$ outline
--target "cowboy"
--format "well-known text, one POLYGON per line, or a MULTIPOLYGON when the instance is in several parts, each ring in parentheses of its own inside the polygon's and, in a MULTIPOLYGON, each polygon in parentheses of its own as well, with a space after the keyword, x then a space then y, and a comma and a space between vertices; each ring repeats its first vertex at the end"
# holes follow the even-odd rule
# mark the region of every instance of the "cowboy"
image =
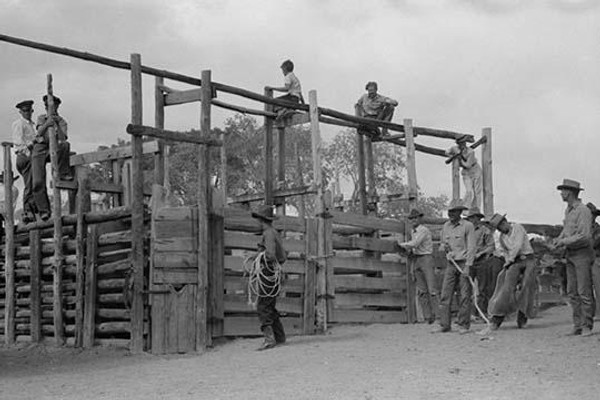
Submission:
POLYGON ((445 252, 448 262, 444 273, 439 310, 439 327, 432 332, 434 333, 451 331, 451 306, 453 295, 458 285, 460 289, 460 300, 458 318, 459 334, 466 334, 470 328, 472 308, 472 287, 469 280, 470 269, 474 263, 475 247, 474 227, 472 223, 461 218, 462 212, 467 209, 459 200, 452 200, 448 210, 449 221, 444 224, 441 235, 440 250, 445 252), (458 265, 462 272, 454 265, 458 265))
MULTIPOLYGON (((364 118, 369 118, 388 122, 392 120, 395 109, 398 105, 398 101, 381 95, 377 93, 378 87, 377 82, 371 81, 366 84, 365 89, 368 92, 360 97, 355 105, 355 112, 356 116, 364 118)), ((378 128, 361 125, 358 129, 358 134, 365 134, 377 137, 381 135, 385 136, 388 135, 388 129, 384 127, 380 133, 378 128)))
MULTIPOLYGON (((280 87, 265 86, 265 90, 270 90, 284 92, 285 94, 276 98, 276 99, 296 103, 304 103, 300 81, 299 80, 294 73, 294 63, 288 59, 283 62, 280 67, 284 76, 284 86, 280 87)), ((284 107, 278 106, 274 106, 273 111, 277 113, 277 119, 281 119, 287 115, 285 114, 294 111, 284 107)))
POLYGON ((435 266, 435 261, 433 257, 433 248, 431 231, 427 227, 423 225, 423 220, 424 214, 417 209, 412 209, 408 217, 412 225, 412 240, 405 242, 398 242, 399 246, 409 251, 411 256, 414 257, 413 270, 413 274, 416 280, 416 289, 424 319, 431 325, 435 321, 435 315, 438 305, 438 296, 436 288, 436 279, 434 270, 435 266))
POLYGON ((502 270, 498 276, 495 292, 489 302, 488 311, 492 321, 491 329, 495 330, 499 328, 507 315, 517 312, 517 328, 524 328, 529 318, 533 317, 535 298, 536 272, 536 262, 533 249, 528 239, 527 234, 523 226, 517 223, 509 223, 504 215, 494 214, 491 219, 487 222, 491 228, 500 232, 499 243, 499 250, 505 261, 502 270))
POLYGON ((476 158, 474 150, 467 146, 469 135, 461 135, 456 141, 457 145, 452 147, 445 152, 449 156, 459 155, 457 158, 461 169, 461 173, 465 189, 465 196, 462 202, 468 207, 480 207, 481 203, 483 186, 482 185, 482 170, 476 158))
POLYGON ((492 231, 482 223, 482 219, 484 216, 477 207, 472 207, 467 214, 466 219, 474 225, 475 247, 475 258, 471 274, 477 282, 478 286, 477 302, 480 310, 487 310, 488 303, 489 299, 493 293, 494 289, 493 283, 495 280, 492 274, 493 270, 489 264, 495 250, 495 243, 492 231))
POLYGON ((56 128, 58 162, 59 176, 61 180, 73 180, 73 176, 69 164, 70 145, 68 141, 68 126, 66 120, 58 114, 58 109, 61 103, 61 99, 53 95, 54 105, 54 109, 49 111, 48 96, 44 95, 42 99, 46 110, 46 114, 40 115, 37 120, 36 126, 37 132, 33 147, 31 156, 32 184, 33 197, 38 211, 42 220, 47 220, 51 215, 46 183, 46 164, 50 159, 48 129, 52 127, 56 128))
POLYGON ((592 288, 592 279, 591 272, 594 261, 594 252, 592 246, 591 228, 592 224, 592 215, 588 207, 583 204, 579 198, 579 192, 583 190, 577 180, 564 179, 562 184, 557 186, 563 201, 567 203, 563 225, 563 230, 550 246, 550 250, 565 249, 566 259, 567 291, 572 308, 572 314, 574 326, 571 335, 591 336, 592 334, 595 306, 592 288))
POLYGON ((264 253, 264 262, 259 278, 259 286, 257 304, 257 312, 261 327, 264 337, 264 341, 258 350, 265 350, 276 346, 276 345, 285 343, 286 338, 283 326, 280 320, 280 316, 276 308, 277 293, 279 292, 281 282, 277 277, 281 272, 281 266, 287 259, 287 254, 282 244, 282 240, 279 234, 272 225, 276 218, 273 214, 273 206, 266 205, 261 207, 258 211, 251 213, 252 217, 260 221, 262 230, 262 236, 261 241, 258 245, 258 249, 259 255, 264 253))
POLYGON ((24 100, 15 105, 18 110, 21 117, 12 124, 12 137, 14 149, 16 157, 16 166, 17 170, 24 180, 23 204, 23 215, 22 219, 24 223, 34 222, 36 209, 32 193, 31 151, 33 148, 36 137, 36 132, 35 125, 32 119, 34 100, 24 100))
POLYGON ((594 249, 595 253, 595 261, 592 267, 592 281, 596 303, 596 310, 600 310, 600 225, 596 220, 597 216, 600 215, 600 211, 593 203, 589 202, 586 206, 589 208, 592 215, 592 245, 594 249))

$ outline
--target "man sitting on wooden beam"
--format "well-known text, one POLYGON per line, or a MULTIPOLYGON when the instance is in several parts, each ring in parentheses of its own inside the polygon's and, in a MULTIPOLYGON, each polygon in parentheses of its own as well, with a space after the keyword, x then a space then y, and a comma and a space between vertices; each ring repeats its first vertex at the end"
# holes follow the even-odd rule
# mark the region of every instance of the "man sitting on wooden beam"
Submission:
MULTIPOLYGON (((398 101, 392 99, 381 95, 377 93, 378 87, 377 82, 371 81, 366 84, 365 89, 367 93, 361 96, 356 103, 355 108, 356 116, 390 122, 392 119, 396 106, 398 106, 398 101)), ((362 125, 358 128, 358 134, 365 134, 373 137, 388 136, 388 129, 384 127, 380 133, 379 128, 362 125)))

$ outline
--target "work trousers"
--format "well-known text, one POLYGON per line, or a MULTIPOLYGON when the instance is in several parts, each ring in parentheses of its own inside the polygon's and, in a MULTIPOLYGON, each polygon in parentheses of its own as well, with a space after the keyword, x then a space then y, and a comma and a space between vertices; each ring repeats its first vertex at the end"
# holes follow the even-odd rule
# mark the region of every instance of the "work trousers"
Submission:
POLYGON ((31 169, 32 167, 31 158, 28 154, 27 156, 22 153, 16 153, 16 166, 17 170, 23 179, 24 184, 23 199, 23 213, 36 213, 36 209, 32 193, 32 178, 31 169))
POLYGON ((520 310, 527 318, 532 318, 534 315, 536 279, 536 260, 531 255, 527 258, 514 263, 508 269, 504 268, 498 276, 495 291, 489 303, 488 312, 490 316, 503 317, 520 310))
POLYGON ((594 263, 592 267, 592 277, 594 292, 596 303, 596 313, 598 313, 600 309, 600 257, 597 256, 594 263))
POLYGON ((482 185, 482 168, 477 164, 470 168, 462 170, 462 176, 465 190, 465 194, 463 201, 464 206, 471 208, 476 207, 481 209, 483 183, 482 185))
POLYGON ((574 250, 567 249, 566 265, 567 285, 567 293, 572 309, 573 324, 575 329, 580 329, 585 327, 592 329, 595 310, 595 303, 592 288, 592 266, 594 262, 594 253, 591 247, 574 250))
MULTIPOLYGON (((261 331, 268 327, 272 327, 276 342, 281 343, 285 342, 285 334, 283 326, 281 322, 279 313, 276 308, 277 296, 267 295, 265 294, 270 294, 277 293, 279 289, 279 284, 273 285, 267 281, 262 281, 259 289, 259 293, 257 301, 257 312, 260 324, 261 331)), ((270 275, 268 271, 272 269, 271 265, 267 264, 266 273, 270 275)))
MULTIPOLYGON (((493 295, 495 288, 498 275, 503 268, 504 260, 502 257, 492 256, 482 261, 474 264, 474 274, 477 281, 479 292, 477 298, 477 303, 480 309, 485 313, 487 313, 489 301, 493 295)), ((475 311, 474 309, 474 314, 478 315, 475 311)))
MULTIPOLYGON (((50 161, 50 157, 49 146, 44 143, 36 143, 33 147, 31 157, 31 190, 34 203, 39 213, 50 212, 50 206, 47 192, 46 179, 46 163, 50 161)), ((70 175, 69 156, 70 150, 70 146, 67 141, 59 142, 57 151, 58 157, 58 172, 60 177, 70 175)))
POLYGON ((435 321, 438 304, 438 292, 436 288, 435 265, 435 261, 432 255, 428 254, 429 255, 418 255, 414 256, 414 263, 413 265, 416 284, 416 290, 418 298, 424 318, 427 322, 431 323, 435 321))
MULTIPOLYGON (((470 328, 472 308, 472 287, 467 276, 461 274, 455 266, 450 262, 448 262, 444 273, 439 310, 439 322, 442 328, 451 329, 451 306, 455 291, 458 287, 460 290, 460 299, 458 315, 458 324, 466 329, 470 328)), ((455 261, 463 269, 465 266, 465 261, 455 261)))
MULTIPOLYGON (((394 114, 395 108, 394 106, 387 104, 379 111, 378 115, 362 115, 362 117, 367 118, 390 122, 392 119, 394 114)), ((371 136, 379 136, 381 131, 376 127, 372 127, 364 125, 360 125, 357 130, 359 134, 365 134, 371 136)))

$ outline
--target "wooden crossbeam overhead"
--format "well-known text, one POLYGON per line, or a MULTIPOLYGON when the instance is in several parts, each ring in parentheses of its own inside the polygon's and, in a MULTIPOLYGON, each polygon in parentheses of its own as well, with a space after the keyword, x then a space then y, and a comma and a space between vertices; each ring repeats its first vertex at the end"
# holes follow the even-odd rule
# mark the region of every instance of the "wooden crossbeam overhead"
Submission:
MULTIPOLYGON (((316 190, 310 186, 300 186, 302 187, 297 187, 274 191, 273 196, 276 197, 288 197, 305 195, 310 194, 315 194, 316 190)), ((264 193, 258 193, 254 194, 250 194, 246 195, 238 196, 228 201, 228 204, 254 202, 263 201, 265 197, 264 193)))
POLYGON ((212 137, 204 137, 196 136, 191 134, 173 131, 159 129, 147 126, 141 125, 128 124, 126 130, 129 134, 136 136, 148 136, 163 139, 169 141, 177 141, 189 143, 213 146, 223 146, 222 140, 212 137))
MULTIPOLYGON (((131 146, 129 145, 122 147, 114 148, 87 153, 77 154, 70 156, 70 166, 76 166, 90 164, 106 161, 111 161, 119 159, 132 158, 132 153, 131 146)), ((156 141, 143 142, 143 154, 151 154, 156 153, 160 150, 156 141)))

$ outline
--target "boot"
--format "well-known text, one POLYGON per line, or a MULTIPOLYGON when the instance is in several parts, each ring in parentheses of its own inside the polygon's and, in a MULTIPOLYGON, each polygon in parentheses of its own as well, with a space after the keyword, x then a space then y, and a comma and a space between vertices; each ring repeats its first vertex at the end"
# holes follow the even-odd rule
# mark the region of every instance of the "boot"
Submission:
POLYGON ((276 343, 274 335, 273 329, 271 326, 267 326, 263 328, 264 340, 264 341, 261 346, 256 350, 260 351, 265 350, 275 347, 277 343, 276 343))
POLYGON ((286 341, 286 337, 283 326, 280 319, 277 319, 273 324, 272 329, 273 327, 274 336, 275 340, 278 345, 280 344, 284 344, 286 341))
POLYGON ((517 327, 520 329, 524 327, 527 323, 528 319, 524 313, 520 311, 518 311, 517 320, 517 327))

